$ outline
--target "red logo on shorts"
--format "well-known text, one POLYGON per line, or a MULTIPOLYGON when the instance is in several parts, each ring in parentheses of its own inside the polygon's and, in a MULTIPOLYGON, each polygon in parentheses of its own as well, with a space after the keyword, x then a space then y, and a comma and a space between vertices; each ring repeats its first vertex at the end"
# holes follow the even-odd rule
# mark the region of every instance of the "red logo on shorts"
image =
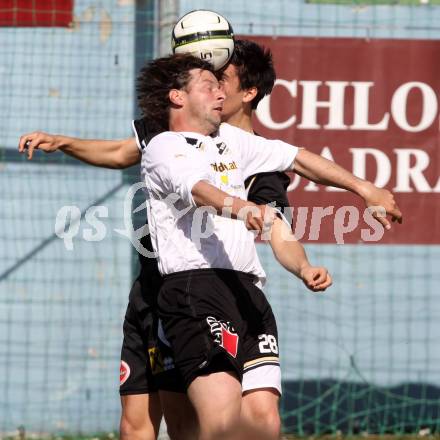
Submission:
POLYGON ((121 386, 126 382, 130 375, 130 368, 128 364, 125 361, 121 360, 120 367, 120 386, 121 386))
POLYGON ((216 342, 228 352, 231 356, 236 357, 238 349, 238 342, 239 338, 230 322, 220 321, 210 315, 206 320, 210 328, 216 342))

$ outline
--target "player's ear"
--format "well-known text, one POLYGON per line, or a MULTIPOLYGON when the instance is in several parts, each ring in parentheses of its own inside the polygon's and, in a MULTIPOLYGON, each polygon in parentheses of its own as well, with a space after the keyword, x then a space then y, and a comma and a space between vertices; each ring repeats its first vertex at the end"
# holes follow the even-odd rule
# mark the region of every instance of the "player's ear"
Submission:
POLYGON ((248 103, 252 101, 257 95, 258 94, 258 90, 256 87, 252 87, 250 88, 245 90, 242 98, 243 102, 248 103))
POLYGON ((171 89, 169 93, 169 98, 172 104, 178 105, 179 106, 183 105, 184 101, 183 100, 183 94, 181 90, 175 89, 171 89))

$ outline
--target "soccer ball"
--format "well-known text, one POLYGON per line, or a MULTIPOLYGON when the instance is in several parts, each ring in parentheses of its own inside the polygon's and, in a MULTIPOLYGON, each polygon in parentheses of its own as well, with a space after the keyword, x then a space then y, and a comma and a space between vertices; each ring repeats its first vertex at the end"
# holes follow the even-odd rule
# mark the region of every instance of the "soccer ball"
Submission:
POLYGON ((174 53, 190 53, 195 56, 208 61, 212 63, 216 71, 222 68, 229 60, 232 55, 234 48, 233 29, 227 20, 219 14, 208 10, 195 10, 183 16, 176 24, 173 29, 172 36, 172 49, 174 53))

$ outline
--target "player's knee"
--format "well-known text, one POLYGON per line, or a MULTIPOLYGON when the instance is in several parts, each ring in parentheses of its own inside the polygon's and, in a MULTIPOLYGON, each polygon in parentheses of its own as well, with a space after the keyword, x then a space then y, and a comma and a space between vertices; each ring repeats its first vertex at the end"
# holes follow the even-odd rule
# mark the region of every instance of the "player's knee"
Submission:
POLYGON ((221 439, 233 438, 236 433, 238 432, 240 419, 239 415, 235 414, 227 413, 217 414, 213 417, 206 421, 203 431, 208 434, 207 438, 214 440, 221 439))
POLYGON ((131 438, 137 437, 139 432, 139 427, 135 426, 127 419, 123 417, 121 417, 120 428, 120 436, 121 440, 128 440, 131 438))
POLYGON ((146 420, 140 420, 127 417, 123 414, 121 418, 120 425, 120 440, 135 440, 139 439, 146 440, 156 440, 156 435, 155 430, 152 424, 146 422, 146 420))
POLYGON ((257 419, 259 424, 262 428, 267 434, 267 439, 279 439, 281 434, 281 420, 278 411, 271 411, 263 415, 258 415, 259 419, 257 419))
POLYGON ((252 425, 253 431, 259 432, 262 439, 269 440, 275 440, 280 438, 281 432, 281 421, 278 408, 276 405, 263 406, 254 405, 250 408, 247 416, 249 420, 246 422, 252 425))
POLYGON ((122 412, 120 422, 120 432, 121 440, 155 440, 158 434, 162 413, 159 398, 156 392, 151 394, 141 394, 121 396, 122 412))

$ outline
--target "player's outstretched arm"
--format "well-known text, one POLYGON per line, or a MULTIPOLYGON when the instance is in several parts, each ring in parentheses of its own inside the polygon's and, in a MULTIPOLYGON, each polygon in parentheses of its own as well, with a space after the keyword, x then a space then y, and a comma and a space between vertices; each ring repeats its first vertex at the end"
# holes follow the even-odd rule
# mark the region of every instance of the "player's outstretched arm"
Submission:
POLYGON ((276 218, 273 224, 270 237, 270 243, 275 257, 280 264, 287 270, 295 275, 302 280, 306 287, 312 291, 317 292, 326 290, 332 283, 332 279, 326 268, 313 266, 309 262, 303 246, 294 236, 289 226, 280 218, 276 218))
POLYGON ((402 214, 395 201, 392 193, 388 190, 379 188, 370 182, 359 178, 335 163, 309 151, 301 149, 296 156, 293 169, 296 173, 317 183, 342 188, 352 192, 360 196, 371 210, 373 215, 386 229, 390 229, 391 226, 386 217, 382 217, 379 207, 382 207, 385 211, 386 215, 390 216, 393 222, 397 221, 402 224, 402 214))
POLYGON ((337 164, 307 150, 298 148, 280 141, 270 140, 253 135, 237 128, 225 124, 226 130, 232 131, 238 141, 238 145, 241 151, 242 162, 245 178, 258 173, 277 171, 284 171, 288 168, 317 183, 338 187, 348 190, 362 197, 366 205, 370 208, 373 216, 388 230, 391 226, 386 216, 382 216, 383 210, 394 221, 402 222, 402 215, 391 193, 387 190, 378 188, 371 183, 357 177, 337 164))
POLYGON ((129 138, 121 140, 100 140, 82 139, 60 135, 54 135, 38 131, 22 135, 19 142, 18 150, 21 153, 27 152, 28 159, 32 159, 35 150, 38 149, 47 153, 51 153, 59 150, 66 154, 89 164, 101 167, 119 169, 131 166, 139 162, 141 158, 141 154, 136 144, 135 138, 129 138))

